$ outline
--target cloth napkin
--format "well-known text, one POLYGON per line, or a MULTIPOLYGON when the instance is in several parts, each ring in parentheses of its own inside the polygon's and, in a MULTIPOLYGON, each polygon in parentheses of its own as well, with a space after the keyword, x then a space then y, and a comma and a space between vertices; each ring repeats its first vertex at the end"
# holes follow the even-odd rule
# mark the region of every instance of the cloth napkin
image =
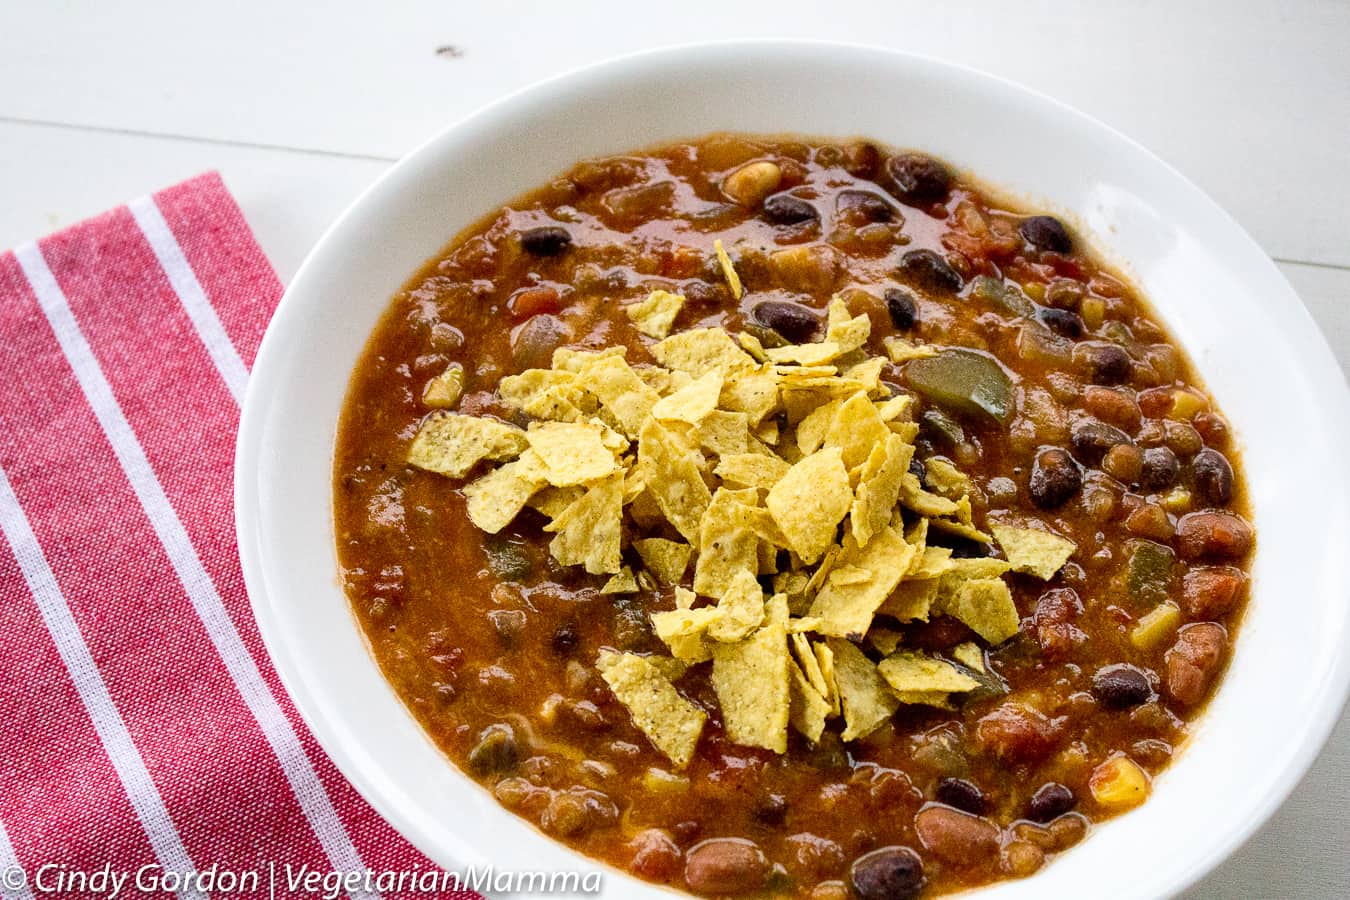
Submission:
POLYGON ((247 372, 282 288, 219 176, 209 173, 0 256, 0 819, 0 892, 12 897, 67 896, 110 897, 111 879, 125 875, 118 896, 142 896, 155 875, 160 896, 474 897, 466 891, 427 889, 426 873, 440 871, 390 827, 341 776, 302 722, 269 662, 249 606, 237 557, 232 506, 233 448, 247 372), (229 874, 245 878, 258 872, 253 890, 228 889, 229 874), (103 885, 57 880, 107 870, 103 885), (352 873, 338 889, 334 873, 352 873))

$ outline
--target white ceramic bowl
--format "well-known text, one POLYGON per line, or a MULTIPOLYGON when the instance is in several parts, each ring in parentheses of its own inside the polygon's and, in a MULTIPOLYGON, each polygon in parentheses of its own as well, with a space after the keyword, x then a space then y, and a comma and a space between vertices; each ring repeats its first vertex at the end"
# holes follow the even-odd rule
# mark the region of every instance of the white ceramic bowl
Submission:
MULTIPOLYGON (((388 687, 370 656, 337 581, 330 484, 334 430, 353 363, 394 291, 461 228, 582 159, 718 130, 870 137, 893 145, 923 149, 1041 206, 1070 215, 1133 274, 1192 357, 1241 438, 1259 538, 1252 598, 1230 671, 1185 753, 1160 777, 1146 805, 1107 824, 1030 880, 1004 882, 986 890, 989 898, 1062 896, 1159 897, 1179 891, 1211 869, 1267 819, 1309 766, 1342 709, 1350 679, 1346 565, 1350 543, 1350 490, 1342 453, 1350 444, 1350 403, 1342 373, 1294 292, 1251 238, 1197 188, 1145 150, 1094 120, 1013 84, 933 60, 854 46, 767 42, 694 46, 628 57, 545 82, 502 100, 450 128, 399 162, 344 213, 316 246, 290 286, 268 330, 252 375, 239 434, 236 482, 238 537, 248 589, 267 647, 299 710, 340 769, 381 814, 437 863, 450 868, 493 863, 498 870, 593 869, 592 864, 514 817, 440 755, 388 687)), ((605 897, 665 896, 664 891, 609 871, 605 897)))

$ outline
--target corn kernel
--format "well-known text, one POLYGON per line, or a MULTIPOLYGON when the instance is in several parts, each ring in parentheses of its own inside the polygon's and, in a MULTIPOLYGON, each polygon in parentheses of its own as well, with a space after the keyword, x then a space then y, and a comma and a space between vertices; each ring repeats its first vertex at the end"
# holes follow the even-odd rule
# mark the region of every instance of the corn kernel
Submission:
POLYGON ((1032 299, 1039 303, 1044 299, 1045 291, 1045 284, 1038 282, 1029 282, 1021 286, 1023 291, 1032 299))
POLYGON ((1095 297, 1088 297, 1081 302, 1079 310, 1080 315, 1089 330, 1095 330, 1101 326, 1104 320, 1105 308, 1105 303, 1103 299, 1095 297))
POLYGON ((432 408, 451 408, 457 403, 462 393, 464 376, 462 366, 455 362, 442 373, 429 380, 425 385, 422 397, 423 405, 432 408))
POLYGON ((646 789, 652 793, 665 794, 683 793, 689 790, 690 781, 687 777, 675 774, 660 768, 650 768, 643 774, 643 782, 646 789))
POLYGON ((1115 756, 1100 764, 1094 771, 1089 780, 1089 788, 1094 799, 1102 806, 1113 811, 1121 811, 1138 805, 1148 798, 1150 790, 1149 776, 1127 756, 1115 756))
POLYGON ((1161 498, 1161 505, 1169 512, 1179 515, 1190 512, 1193 502, 1192 494, 1187 490, 1179 487, 1173 489, 1161 498))
POLYGON ((1179 421, 1190 421, 1196 414, 1204 409, 1207 405, 1204 399, 1191 391, 1180 389, 1173 392, 1173 403, 1167 417, 1179 421))
POLYGON ((1156 646, 1177 630, 1181 620, 1181 612, 1176 603, 1165 601, 1140 618, 1130 633, 1130 640, 1137 649, 1148 650, 1156 646))

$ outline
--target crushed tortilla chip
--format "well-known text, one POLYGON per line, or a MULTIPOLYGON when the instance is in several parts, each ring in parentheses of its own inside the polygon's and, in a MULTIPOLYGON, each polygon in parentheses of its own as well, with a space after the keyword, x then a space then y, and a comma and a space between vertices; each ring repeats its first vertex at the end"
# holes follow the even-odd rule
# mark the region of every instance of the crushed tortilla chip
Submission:
POLYGON ((679 584, 687 568, 694 548, 686 543, 660 538, 634 540, 633 545, 647 569, 661 581, 667 584, 679 584))
POLYGON ((770 490, 766 499, 766 506, 786 538, 789 546, 806 564, 813 563, 821 557, 834 541, 837 527, 848 511, 853 499, 847 471, 839 448, 825 448, 798 462, 770 490))
POLYGON ((716 607, 718 615, 708 626, 708 636, 714 640, 729 643, 739 642, 764 623, 766 606, 763 593, 753 572, 743 569, 727 586, 716 607))
POLYGON ((827 643, 833 655, 834 675, 838 687, 845 724, 842 737, 845 742, 868 736, 887 722, 899 706, 899 701, 879 673, 876 667, 853 643, 832 637, 827 643))
POLYGON ((444 409, 453 408, 458 402, 463 392, 464 374, 463 366, 459 363, 451 363, 442 373, 429 379, 423 388, 422 403, 429 408, 444 409))
POLYGON ((961 581, 951 596, 942 599, 944 611, 963 622, 992 645, 999 644, 1015 635, 1020 630, 1020 618, 1007 583, 999 578, 978 578, 961 581))
POLYGON ((938 494, 953 500, 959 500, 970 492, 970 480, 947 460, 934 456, 925 460, 925 480, 929 488, 938 494))
POLYGON ((870 336, 871 322, 865 312, 856 316, 851 316, 847 306, 841 297, 836 295, 829 305, 827 317, 827 330, 824 340, 836 344, 840 349, 841 354, 851 352, 863 346, 870 336))
POLYGON ((679 604, 683 602, 693 603, 694 597, 693 592, 686 592, 684 598, 677 588, 677 609, 650 614, 650 619, 657 637, 667 645, 673 657, 691 662, 700 662, 711 658, 711 649, 706 639, 708 628, 720 615, 715 607, 702 607, 694 609, 679 604))
POLYGON ((629 653, 620 654, 605 650, 600 653, 597 668, 615 696, 628 710, 635 726, 645 734, 655 747, 668 757, 678 770, 687 766, 693 756, 706 719, 706 714, 677 691, 663 672, 649 658, 629 653))
POLYGON ((714 469, 715 474, 727 484, 769 490, 789 471, 790 466, 777 456, 757 453, 743 453, 722 455, 714 469))
POLYGON ((986 670, 984 654, 980 647, 972 642, 963 642, 955 647, 951 652, 953 657, 963 665, 974 671, 982 673, 986 670))
POLYGON ((656 419, 682 421, 696 426, 713 412, 718 402, 724 382, 722 374, 715 370, 706 373, 656 403, 652 410, 652 414, 656 419))
POLYGON ((616 472, 591 485, 584 494, 544 527, 545 531, 556 535, 549 545, 551 554, 561 565, 583 565, 586 571, 593 574, 617 574, 620 570, 623 472, 616 472))
POLYGON ((889 522, 899 498, 901 483, 914 453, 914 447, 893 433, 887 433, 886 437, 874 447, 860 470, 855 496, 850 515, 850 526, 854 538, 860 546, 865 546, 873 535, 881 531, 889 522))
POLYGON ((651 414, 651 410, 660 398, 657 392, 643 381, 620 355, 601 355, 585 361, 577 375, 578 383, 597 398, 612 415, 625 435, 635 439, 651 414))
POLYGON ((906 507, 928 518, 935 518, 956 515, 960 508, 956 502, 925 490, 916 475, 908 472, 902 477, 900 495, 901 501, 906 507))
POLYGON ((698 544, 700 521, 711 500, 711 493, 703 479, 699 466, 672 433, 652 419, 641 431, 638 457, 643 469, 646 485, 663 514, 689 543, 698 544))
POLYGON ((712 683, 719 702, 727 735, 734 743, 765 748, 778 753, 786 752, 787 730, 790 711, 790 659, 786 631, 787 611, 785 599, 777 595, 768 605, 765 624, 744 640, 728 644, 714 643, 712 683))
POLYGON ((1033 575, 1043 580, 1049 580, 1060 570, 1077 549, 1074 542, 1053 533, 1034 529, 1014 527, 995 524, 991 528, 994 537, 1003 551, 1013 571, 1033 575))
POLYGON ((857 392, 843 402, 836 411, 824 437, 824 446, 840 447, 846 468, 851 470, 867 461, 874 447, 893 436, 886 427, 873 404, 863 392, 857 392))
POLYGON ((744 352, 724 330, 717 328, 702 328, 680 332, 661 341, 652 347, 652 353, 660 363, 668 368, 685 372, 694 377, 699 377, 710 371, 720 371, 730 384, 738 376, 756 369, 755 360, 744 352))
POLYGON ((547 483, 546 467, 535 451, 527 449, 517 460, 505 464, 465 486, 464 491, 467 513, 474 525, 488 534, 497 534, 518 515, 535 493, 547 483))
POLYGON ((928 621, 933 604, 938 599, 940 579, 935 578, 904 580, 876 612, 895 618, 900 622, 915 621, 928 621))
POLYGON ((625 307, 626 314, 640 332, 648 336, 659 340, 668 336, 674 321, 686 301, 682 295, 658 289, 653 291, 643 300, 625 307))
POLYGON ((619 469, 619 463, 615 453, 605 442, 606 427, 596 422, 537 422, 531 424, 525 435, 530 447, 543 462, 545 476, 549 484, 559 488, 585 484, 607 476, 619 469))
POLYGON ((823 634, 860 640, 866 634, 877 611, 896 588, 909 565, 914 550, 895 530, 888 527, 874 537, 864 549, 858 547, 851 534, 847 535, 834 569, 821 587, 808 614, 820 618, 822 623, 818 631, 823 634))
POLYGON ((903 638, 901 633, 893 629, 882 626, 873 625, 867 634, 867 639, 870 644, 884 655, 888 656, 896 652, 903 638))
POLYGON ((717 491, 700 521, 698 550, 693 587, 699 595, 721 598, 740 575, 756 572, 758 567, 758 539, 751 522, 758 492, 753 489, 739 491, 721 487, 717 491))
POLYGON ((692 434, 700 446, 719 456, 735 455, 747 452, 749 445, 749 433, 748 418, 745 413, 714 410, 705 416, 692 434))
POLYGON ((407 462, 416 467, 453 478, 463 478, 479 461, 486 460, 513 460, 526 449, 525 431, 494 419, 462 415, 445 411, 437 411, 428 415, 422 422, 408 452, 407 462))
POLYGON ((624 566, 618 574, 612 576, 601 588, 599 594, 614 594, 637 593, 639 588, 635 577, 630 567, 624 566))
POLYGON ((549 518, 556 518, 565 509, 579 498, 584 492, 584 488, 578 487, 558 488, 549 486, 541 489, 527 501, 527 505, 539 511, 549 518))
POLYGON ((915 359, 935 357, 939 355, 937 349, 928 345, 918 345, 904 338, 898 337, 887 337, 884 342, 888 354, 892 362, 896 365, 915 359))
POLYGON ((963 693, 979 687, 980 682, 959 670, 947 661, 910 650, 899 650, 885 657, 877 666, 879 674, 897 693, 963 693))
POLYGON ((791 662, 789 671, 790 679, 790 696, 789 721, 794 728, 813 743, 818 743, 824 731, 831 709, 828 702, 815 686, 811 684, 795 662, 791 662))
POLYGON ((734 299, 739 300, 743 294, 743 287, 740 279, 728 254, 725 249, 721 240, 717 238, 714 242, 715 252, 726 281, 732 293, 734 299))

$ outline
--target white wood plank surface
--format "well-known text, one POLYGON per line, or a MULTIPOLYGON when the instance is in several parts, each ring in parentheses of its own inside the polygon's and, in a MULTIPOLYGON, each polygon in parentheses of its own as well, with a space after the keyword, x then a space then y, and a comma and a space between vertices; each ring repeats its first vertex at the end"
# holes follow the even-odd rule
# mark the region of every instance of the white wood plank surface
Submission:
MULTIPOLYGON (((134 4, 0 2, 0 247, 8 247, 207 169, 220 169, 283 280, 288 280, 324 226, 398 155, 481 103, 544 76, 622 52, 687 41, 744 36, 810 37, 880 44, 941 56, 1021 81, 1109 122, 1166 158, 1227 206, 1275 258, 1327 335, 1344 369, 1350 369, 1350 1, 1331 0, 1270 4, 1246 0, 1104 4, 1043 0, 947 3, 856 0, 845 8, 802 3, 746 4, 689 0, 672 16, 628 4, 436 3, 424 0, 375 6, 344 2, 312 7, 248 0, 214 8, 159 0, 134 4), (457 57, 434 52, 454 44, 457 57)), ((1350 897, 1350 718, 1344 719, 1312 772, 1266 828, 1186 898, 1350 897)))

